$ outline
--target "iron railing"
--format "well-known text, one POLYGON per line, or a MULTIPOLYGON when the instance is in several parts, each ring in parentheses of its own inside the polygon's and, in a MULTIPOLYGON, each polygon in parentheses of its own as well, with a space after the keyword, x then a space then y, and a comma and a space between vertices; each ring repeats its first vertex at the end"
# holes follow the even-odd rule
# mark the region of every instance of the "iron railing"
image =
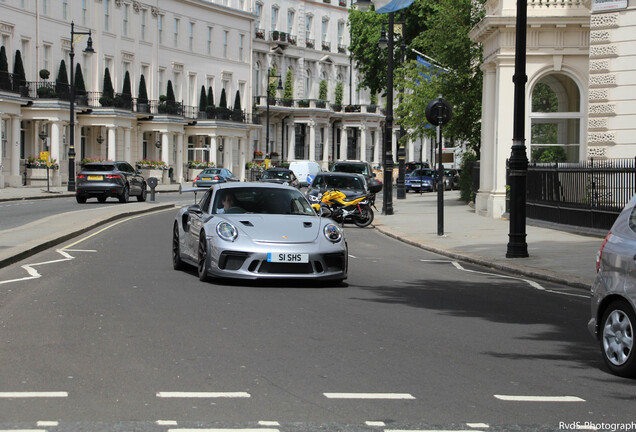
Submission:
POLYGON ((526 207, 527 217, 561 224, 600 229, 610 229, 620 212, 636 192, 636 159, 626 159, 590 160, 577 163, 529 164, 527 176, 527 203, 526 207))

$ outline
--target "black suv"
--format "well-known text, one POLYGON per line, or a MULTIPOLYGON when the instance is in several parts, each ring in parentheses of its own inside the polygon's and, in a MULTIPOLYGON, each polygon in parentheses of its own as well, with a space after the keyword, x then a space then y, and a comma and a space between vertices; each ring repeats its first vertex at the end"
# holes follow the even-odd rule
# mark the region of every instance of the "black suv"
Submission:
POLYGON ((369 163, 364 161, 357 161, 347 160, 345 161, 336 161, 333 165, 331 169, 332 172, 341 172, 358 174, 362 174, 366 178, 367 183, 376 176, 369 163))
POLYGON ((76 199, 78 203, 85 203, 88 197, 96 197, 100 203, 105 202, 108 197, 117 197, 122 204, 128 202, 130 196, 136 196, 138 201, 145 201, 147 196, 146 182, 140 171, 135 169, 127 162, 120 162, 105 161, 101 162, 93 162, 85 164, 77 175, 76 182, 76 199))

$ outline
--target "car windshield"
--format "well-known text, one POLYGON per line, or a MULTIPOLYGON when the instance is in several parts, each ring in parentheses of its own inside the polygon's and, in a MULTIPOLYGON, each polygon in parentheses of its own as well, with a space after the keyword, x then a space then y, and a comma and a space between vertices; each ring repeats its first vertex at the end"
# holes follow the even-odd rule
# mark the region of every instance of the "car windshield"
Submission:
POLYGON ((322 189, 334 189, 338 190, 345 189, 360 190, 364 190, 364 185, 362 179, 358 177, 340 176, 317 176, 313 182, 312 187, 322 189))
POLYGON ((265 179, 277 179, 288 180, 290 179, 290 175, 288 171, 265 171, 262 178, 265 179))
POLYGON ((358 174, 369 175, 366 164, 342 163, 334 164, 332 171, 337 172, 344 172, 358 174))
POLYGON ((220 174, 221 174, 221 170, 217 168, 209 168, 204 170, 200 173, 203 175, 220 174))
POLYGON ((115 166, 111 164, 88 164, 83 166, 82 170, 85 171, 113 171, 115 170, 115 166))
POLYGON ((309 216, 314 216, 315 212, 306 199, 298 190, 292 189, 270 188, 242 187, 238 188, 222 189, 215 194, 212 214, 228 213, 285 214, 309 216))
POLYGON ((428 169, 417 169, 410 174, 411 177, 431 177, 434 175, 433 174, 432 170, 428 169))

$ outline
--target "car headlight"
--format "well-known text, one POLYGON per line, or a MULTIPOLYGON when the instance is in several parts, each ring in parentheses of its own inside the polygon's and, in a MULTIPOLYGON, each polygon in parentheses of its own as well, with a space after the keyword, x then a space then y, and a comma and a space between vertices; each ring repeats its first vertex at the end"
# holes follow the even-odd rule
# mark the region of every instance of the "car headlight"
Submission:
POLYGON ((342 230, 337 225, 330 223, 325 226, 323 231, 326 238, 330 241, 334 243, 336 243, 342 240, 342 230))
POLYGON ((309 195, 308 198, 310 202, 320 202, 320 198, 317 196, 313 195, 309 195))
POLYGON ((227 241, 231 241, 231 242, 235 241, 238 236, 238 232, 237 228, 228 222, 220 222, 216 227, 216 231, 219 237, 227 241))

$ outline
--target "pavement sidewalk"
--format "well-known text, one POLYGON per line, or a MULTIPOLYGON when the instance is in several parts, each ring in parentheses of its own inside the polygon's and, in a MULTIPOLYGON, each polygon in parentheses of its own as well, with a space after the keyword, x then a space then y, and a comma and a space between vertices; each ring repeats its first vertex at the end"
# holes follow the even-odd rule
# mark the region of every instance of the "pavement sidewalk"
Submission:
MULTIPOLYGON (((406 199, 398 200, 395 194, 393 202, 394 214, 389 216, 380 214, 381 200, 377 200, 378 209, 374 223, 375 228, 382 233, 418 247, 453 258, 524 276, 561 283, 576 287, 589 289, 595 277, 595 258, 606 233, 599 232, 574 233, 565 231, 556 226, 550 227, 535 226, 529 220, 526 227, 529 258, 506 258, 509 229, 509 221, 502 219, 494 219, 477 215, 473 208, 458 200, 459 192, 447 191, 444 195, 444 235, 438 236, 437 207, 437 193, 408 193, 406 199)), ((90 208, 49 217, 15 229, 0 231, 0 268, 69 239, 112 220, 134 214, 158 210, 172 205, 147 202, 141 203, 132 201, 126 205, 90 208)), ((52 194, 38 188, 0 188, 0 203, 16 200, 75 196, 64 188, 51 188, 52 194)), ((157 192, 177 191, 180 185, 158 186, 157 192)))

